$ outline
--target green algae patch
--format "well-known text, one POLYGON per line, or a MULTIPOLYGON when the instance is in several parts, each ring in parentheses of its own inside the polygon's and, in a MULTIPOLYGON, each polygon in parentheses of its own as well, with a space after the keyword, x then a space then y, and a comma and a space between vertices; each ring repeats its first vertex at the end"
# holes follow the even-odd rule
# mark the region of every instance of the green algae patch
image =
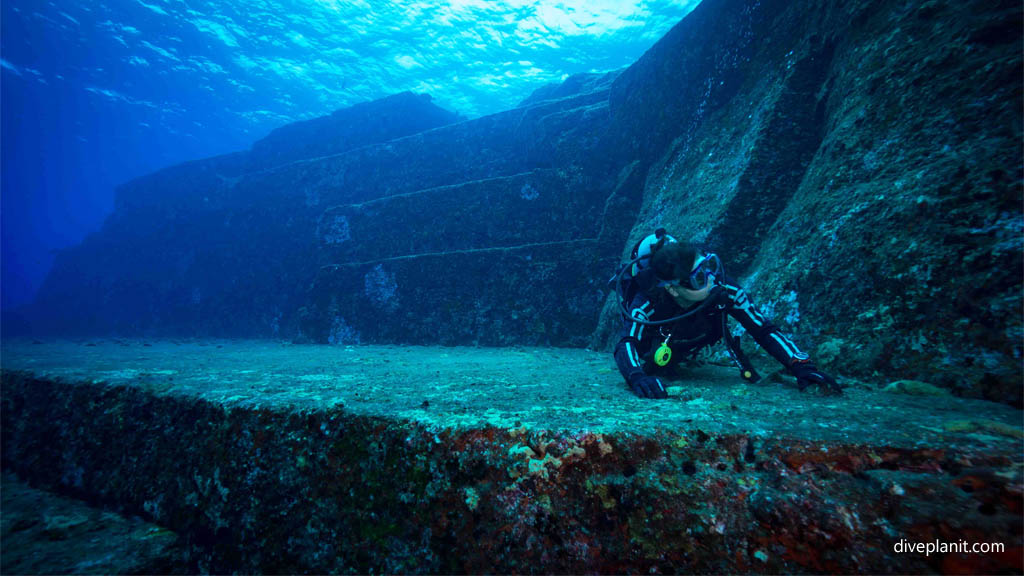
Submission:
POLYGON ((986 432, 1012 438, 1020 439, 1024 438, 1024 430, 1019 426, 1014 426, 1003 422, 988 420, 957 420, 944 423, 945 430, 951 432, 965 433, 986 432))

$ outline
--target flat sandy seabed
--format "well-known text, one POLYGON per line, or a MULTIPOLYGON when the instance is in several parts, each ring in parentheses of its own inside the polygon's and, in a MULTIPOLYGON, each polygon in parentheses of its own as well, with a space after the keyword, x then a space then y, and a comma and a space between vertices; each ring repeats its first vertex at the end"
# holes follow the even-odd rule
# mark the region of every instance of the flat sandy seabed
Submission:
POLYGON ((609 354, 581 349, 304 345, 265 340, 144 341, 135 340, 30 341, 13 339, 2 344, 2 370, 28 371, 44 379, 137 386, 158 395, 196 396, 226 407, 313 410, 339 407, 357 414, 412 420, 430 427, 466 429, 487 426, 570 431, 648 433, 658 430, 701 430, 707 433, 744 433, 791 436, 810 441, 832 441, 900 447, 985 445, 998 451, 1022 449, 1022 411, 1001 404, 949 396, 917 396, 880 390, 888 383, 847 381, 851 386, 839 397, 816 390, 798 391, 790 378, 767 378, 754 385, 742 381, 735 367, 706 365, 689 371, 687 379, 670 382, 670 399, 659 401, 636 398, 626 387, 609 354))

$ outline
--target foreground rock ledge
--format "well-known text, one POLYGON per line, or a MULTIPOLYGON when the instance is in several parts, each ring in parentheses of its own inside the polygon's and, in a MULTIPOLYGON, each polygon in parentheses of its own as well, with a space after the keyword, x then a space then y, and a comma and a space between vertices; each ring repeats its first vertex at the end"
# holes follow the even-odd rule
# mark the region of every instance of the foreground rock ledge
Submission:
POLYGON ((10 574, 185 574, 187 568, 180 563, 181 555, 174 545, 178 537, 173 532, 135 517, 123 517, 108 511, 90 507, 75 499, 63 497, 30 488, 12 474, 4 473, 0 479, 0 507, 3 511, 0 532, 3 543, 3 553, 0 557, 0 573, 10 574))
POLYGON ((607 354, 573 349, 301 346, 264 341, 168 341, 16 342, 3 343, 2 404, 2 464, 39 486, 70 492, 152 520, 182 535, 194 570, 216 572, 638 572, 1018 572, 1022 570, 1021 412, 1001 405, 946 397, 924 397, 876 391, 883 383, 855 383, 842 398, 797 391, 784 382, 748 386, 729 367, 696 368, 677 396, 661 402, 640 400, 627 393, 607 354), (1003 543, 1003 553, 897 553, 899 542, 936 542, 1003 543))

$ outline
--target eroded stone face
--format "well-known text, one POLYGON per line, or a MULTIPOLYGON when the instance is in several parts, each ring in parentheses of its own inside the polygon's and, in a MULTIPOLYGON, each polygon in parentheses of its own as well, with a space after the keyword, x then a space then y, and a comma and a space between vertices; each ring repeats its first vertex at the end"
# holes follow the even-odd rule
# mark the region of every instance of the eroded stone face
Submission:
POLYGON ((320 227, 318 231, 318 235, 323 243, 331 246, 343 244, 351 239, 350 225, 347 217, 340 214, 333 214, 321 219, 320 227))
POLYGON ((648 174, 643 206, 628 245, 662 225, 678 236, 709 245, 757 301, 775 309, 774 318, 828 370, 864 375, 875 372, 928 381, 963 394, 1018 405, 1022 402, 1021 253, 1021 131, 1020 34, 1007 34, 1022 21, 1020 7, 1011 3, 878 5, 856 2, 806 6, 740 3, 729 13, 710 7, 666 36, 645 60, 623 73, 611 92, 622 121, 641 119, 636 143, 656 158, 648 174), (783 41, 748 43, 743 34, 723 34, 700 46, 689 46, 688 37, 715 26, 783 41), (687 79, 677 98, 655 96, 663 79, 687 79), (740 55, 737 59, 699 58, 708 53, 740 55))

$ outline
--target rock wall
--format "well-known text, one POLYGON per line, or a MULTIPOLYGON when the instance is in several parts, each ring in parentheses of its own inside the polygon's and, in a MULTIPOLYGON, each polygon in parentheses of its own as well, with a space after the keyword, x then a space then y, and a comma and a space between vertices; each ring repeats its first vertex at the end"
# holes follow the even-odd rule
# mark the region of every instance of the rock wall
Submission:
POLYGON ((286 125, 273 131, 269 135, 253 144, 247 159, 251 170, 264 170, 290 162, 339 154, 369 143, 387 141, 461 121, 458 115, 431 104, 430 95, 406 92, 335 111, 332 115, 286 125))
MULTIPOLYGON (((630 141, 636 150, 657 155, 647 174, 643 206, 626 247, 659 225, 721 254, 730 274, 739 277, 762 307, 828 370, 842 374, 916 377, 966 394, 1021 405, 1021 231, 1021 7, 1015 3, 871 2, 732 3, 727 7, 705 3, 687 19, 615 83, 612 102, 615 118, 640 117, 647 127, 630 141), (716 27, 715 19, 732 19, 730 35, 711 39, 717 44, 686 43, 702 29, 716 27), (658 95, 651 85, 682 86, 682 98, 658 95), (659 98, 678 103, 661 107, 659 98)), ((609 313, 593 342, 607 342, 617 320, 609 313)))
POLYGON ((321 342, 363 341, 585 344, 604 299, 601 286, 613 264, 639 201, 639 173, 611 158, 601 139, 607 125, 608 77, 579 84, 591 92, 563 91, 508 112, 422 131, 423 122, 433 117, 439 125, 452 119, 418 96, 395 97, 274 133, 250 152, 182 165, 133 182, 120 189, 116 211, 98 234, 60 257, 36 304, 37 326, 68 332, 280 337, 321 342), (409 126, 391 126, 391 131, 352 129, 352 118, 409 116, 409 126), (296 155, 341 151, 332 155, 285 162, 296 155), (333 139, 317 143, 327 126, 333 139), (384 138, 403 131, 416 133, 398 138, 384 138))
MULTIPOLYGON (((348 196, 331 198, 317 223, 321 263, 306 304, 298 313, 301 336, 319 342, 386 342, 505 345, 514 343, 585 346, 604 301, 604 285, 639 202, 640 174, 633 165, 624 166, 603 144, 608 121, 606 84, 596 91, 547 101, 416 137, 383 160, 398 173, 381 183, 373 173, 352 178, 348 196)), ((305 182, 307 175, 294 175, 289 180, 305 182)), ((308 165, 319 173, 325 167, 308 165)))
POLYGON ((129 182, 117 190, 115 210, 102 227, 79 246, 61 252, 27 315, 35 333, 89 334, 93 333, 203 335, 285 337, 286 321, 300 304, 316 266, 314 229, 320 190, 294 186, 271 177, 277 171, 287 170, 291 161, 321 162, 324 154, 359 156, 359 151, 454 121, 456 117, 431 103, 429 97, 405 93, 340 111, 329 117, 284 128, 255 144, 253 150, 178 165, 129 182))
POLYGON ((794 317, 794 329, 804 334, 835 369, 908 376, 931 381, 969 395, 1022 405, 1021 351, 1022 211, 1021 5, 1009 2, 953 4, 931 2, 874 6, 849 16, 858 26, 836 40, 835 56, 820 100, 824 108, 821 141, 794 196, 762 244, 751 271, 752 285, 768 299, 778 301, 777 317, 794 317))
POLYGON ((36 327, 136 333, 277 337, 323 342, 610 345, 617 318, 604 284, 629 246, 658 225, 715 250, 768 314, 826 369, 841 375, 918 378, 967 394, 1020 405, 1021 395, 1022 158, 1021 6, 1014 2, 856 1, 705 0, 632 66, 619 73, 573 77, 561 86, 542 89, 514 110, 460 123, 419 97, 398 97, 278 131, 247 152, 183 165, 131 183, 120 190, 117 209, 102 231, 60 257, 34 308, 36 327), (385 117, 400 120, 363 128, 361 122, 385 117))

